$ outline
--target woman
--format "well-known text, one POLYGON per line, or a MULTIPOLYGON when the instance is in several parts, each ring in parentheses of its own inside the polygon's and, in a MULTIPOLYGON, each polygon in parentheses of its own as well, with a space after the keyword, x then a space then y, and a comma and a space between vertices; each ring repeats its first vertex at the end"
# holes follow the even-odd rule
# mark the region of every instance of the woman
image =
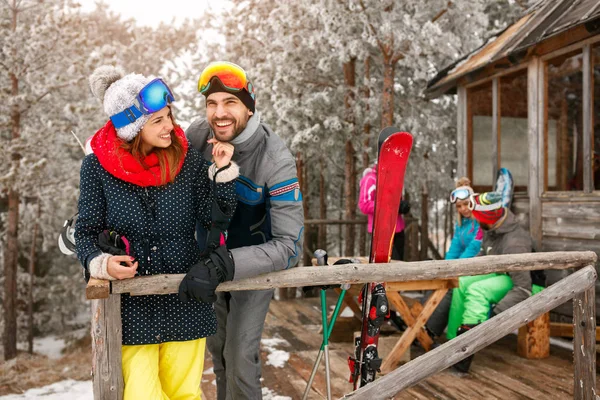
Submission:
MULTIPOLYGON (((360 193, 358 206, 362 213, 368 216, 368 232, 372 234, 373 228, 375 207, 377 172, 377 164, 374 164, 373 166, 364 170, 362 178, 360 182, 360 193)), ((407 214, 410 210, 410 205, 406 200, 401 200, 395 228, 395 233, 393 241, 392 254, 392 259, 402 261, 404 260, 404 231, 405 223, 402 214, 407 214)))
MULTIPOLYGON (((455 204, 457 211, 457 222, 454 229, 454 236, 451 242, 450 247, 445 256, 447 260, 473 257, 479 254, 483 237, 483 233, 469 206, 470 199, 473 194, 469 178, 463 177, 457 181, 455 189, 451 192, 450 201, 455 204)), ((464 310, 464 301, 462 292, 457 288, 447 293, 431 316, 426 325, 428 333, 434 338, 441 336, 447 326, 447 338, 454 338, 461 323, 464 310)), ((460 277, 458 286, 462 287, 472 279, 478 277, 460 277)))
POLYGON ((479 254, 483 234, 476 219, 472 215, 472 211, 469 207, 470 197, 474 192, 470 185, 470 180, 464 176, 458 180, 456 189, 452 191, 450 198, 451 202, 455 204, 457 212, 457 221, 454 232, 454 236, 451 242, 450 247, 445 256, 445 259, 471 258, 479 254))
MULTIPOLYGON (((479 224, 472 214, 472 210, 469 205, 473 190, 470 185, 470 180, 465 177, 459 179, 456 185, 457 187, 451 194, 450 198, 451 202, 455 203, 458 214, 454 232, 454 236, 449 249, 445 256, 445 259, 453 259, 470 258, 478 255, 481 249, 481 245, 483 237, 483 232, 479 224)), ((472 283, 485 278, 487 276, 465 276, 459 278, 459 287, 452 290, 452 298, 448 318, 447 336, 449 340, 457 335, 458 330, 461 325, 464 311, 464 293, 467 287, 472 283)))
MULTIPOLYGON (((103 65, 90 76, 90 86, 93 94, 100 99, 110 119, 94 136, 90 143, 93 153, 85 157, 81 169, 79 208, 75 237, 78 257, 90 277, 109 280, 131 278, 136 275, 169 274, 185 273, 192 270, 209 272, 200 254, 194 235, 196 222, 201 221, 207 228, 210 223, 213 198, 227 217, 232 217, 236 202, 233 182, 238 175, 238 167, 230 162, 234 146, 214 140, 214 164, 209 166, 197 151, 189 148, 182 129, 175 124, 170 105, 174 98, 166 84, 160 79, 153 79, 137 74, 124 75, 121 69, 103 65), (111 245, 121 247, 123 256, 111 251, 111 245)), ((124 382, 124 399, 200 399, 200 385, 203 368, 205 337, 216 332, 216 318, 211 304, 199 302, 181 302, 176 294, 168 295, 133 296, 122 295, 122 362, 124 382)), ((232 264, 219 266, 220 280, 232 280, 234 271, 232 264)), ((226 255, 223 245, 218 250, 226 255)))

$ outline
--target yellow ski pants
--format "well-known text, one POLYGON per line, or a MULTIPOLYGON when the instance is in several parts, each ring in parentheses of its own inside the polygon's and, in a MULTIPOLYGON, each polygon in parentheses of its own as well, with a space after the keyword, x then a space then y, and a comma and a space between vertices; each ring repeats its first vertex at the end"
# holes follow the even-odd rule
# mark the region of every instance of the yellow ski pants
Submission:
POLYGON ((202 338, 196 340, 145 345, 122 345, 122 366, 124 381, 124 400, 201 400, 201 382, 203 370, 206 339, 202 338))

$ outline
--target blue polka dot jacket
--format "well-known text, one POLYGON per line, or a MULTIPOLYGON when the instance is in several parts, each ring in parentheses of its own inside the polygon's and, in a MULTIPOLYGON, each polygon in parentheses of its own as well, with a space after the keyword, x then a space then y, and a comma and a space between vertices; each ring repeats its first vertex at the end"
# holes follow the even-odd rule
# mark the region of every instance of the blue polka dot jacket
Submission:
MULTIPOLYGON (((138 275, 186 273, 200 258, 200 251, 194 235, 197 220, 208 228, 211 220, 211 203, 214 195, 223 210, 230 210, 227 214, 231 216, 235 210, 236 200, 234 181, 216 184, 216 193, 212 192, 208 173, 209 165, 197 150, 189 149, 180 171, 173 182, 162 186, 141 187, 117 178, 104 169, 95 153, 86 156, 81 167, 79 209, 75 235, 78 258, 87 272, 90 261, 102 253, 97 244, 99 233, 106 229, 113 230, 127 238, 130 243, 130 254, 139 262, 138 275)), ((213 335, 216 331, 216 319, 212 305, 193 301, 182 303, 176 294, 164 295, 134 296, 123 295, 121 308, 123 345, 155 344, 166 342, 192 340, 213 335)))

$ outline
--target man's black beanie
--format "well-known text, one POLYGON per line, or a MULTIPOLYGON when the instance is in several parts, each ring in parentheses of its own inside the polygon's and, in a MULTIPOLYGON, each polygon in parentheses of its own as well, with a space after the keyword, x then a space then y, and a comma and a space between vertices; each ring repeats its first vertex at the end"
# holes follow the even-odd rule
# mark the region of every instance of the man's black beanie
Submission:
POLYGON ((210 83, 209 89, 204 93, 203 93, 206 98, 212 93, 221 92, 229 93, 239 98, 242 103, 253 113, 255 112, 255 101, 245 88, 237 92, 233 92, 225 88, 222 84, 219 78, 215 76, 216 77, 211 78, 210 83))

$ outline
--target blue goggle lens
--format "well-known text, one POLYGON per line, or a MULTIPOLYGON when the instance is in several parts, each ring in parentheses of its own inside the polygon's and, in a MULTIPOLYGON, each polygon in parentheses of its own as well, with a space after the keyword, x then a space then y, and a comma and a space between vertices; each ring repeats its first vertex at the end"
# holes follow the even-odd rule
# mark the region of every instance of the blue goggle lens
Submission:
POLYGON ((165 107, 170 103, 174 101, 174 97, 171 91, 165 82, 158 78, 152 81, 143 88, 138 94, 137 98, 143 110, 139 110, 146 114, 150 114, 158 111, 165 107))
POLYGON ((469 198, 471 193, 468 189, 455 189, 451 194, 451 195, 450 199, 452 203, 454 203, 458 200, 464 200, 469 198))

